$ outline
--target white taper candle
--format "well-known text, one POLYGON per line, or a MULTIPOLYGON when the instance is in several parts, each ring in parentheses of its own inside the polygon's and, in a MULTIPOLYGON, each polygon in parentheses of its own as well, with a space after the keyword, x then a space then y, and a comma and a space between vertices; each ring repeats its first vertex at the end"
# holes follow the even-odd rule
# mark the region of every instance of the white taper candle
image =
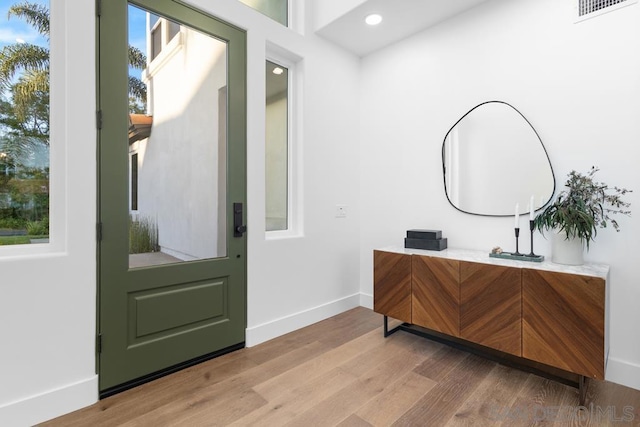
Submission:
POLYGON ((534 219, 534 213, 535 209, 534 202, 534 196, 532 195, 530 199, 530 214, 529 219, 532 220, 534 219))

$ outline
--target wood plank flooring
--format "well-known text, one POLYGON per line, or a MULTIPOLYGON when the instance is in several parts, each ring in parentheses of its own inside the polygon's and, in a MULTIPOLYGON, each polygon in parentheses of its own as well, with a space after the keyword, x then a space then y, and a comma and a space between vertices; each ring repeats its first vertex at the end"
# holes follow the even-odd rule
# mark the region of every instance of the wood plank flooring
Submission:
POLYGON ((92 406, 42 424, 46 426, 250 426, 526 426, 533 425, 556 426, 640 426, 640 391, 604 381, 589 380, 586 408, 578 409, 578 395, 575 389, 544 378, 506 367, 471 354, 401 331, 385 339, 382 333, 382 316, 364 308, 357 308, 347 312, 260 345, 223 356, 100 401, 92 406))

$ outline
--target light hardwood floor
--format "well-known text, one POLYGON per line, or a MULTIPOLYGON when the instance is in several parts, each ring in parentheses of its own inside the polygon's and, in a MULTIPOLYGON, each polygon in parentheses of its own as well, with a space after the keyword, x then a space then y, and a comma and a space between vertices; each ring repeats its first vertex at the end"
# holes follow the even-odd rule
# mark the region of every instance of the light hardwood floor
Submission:
POLYGON ((244 426, 248 425, 265 426, 514 426, 537 425, 640 426, 640 391, 607 382, 589 381, 586 408, 578 409, 578 395, 575 389, 541 377, 506 367, 471 354, 401 331, 385 339, 382 334, 382 317, 363 307, 350 311, 257 346, 223 356, 100 401, 94 405, 43 424, 47 426, 244 426))

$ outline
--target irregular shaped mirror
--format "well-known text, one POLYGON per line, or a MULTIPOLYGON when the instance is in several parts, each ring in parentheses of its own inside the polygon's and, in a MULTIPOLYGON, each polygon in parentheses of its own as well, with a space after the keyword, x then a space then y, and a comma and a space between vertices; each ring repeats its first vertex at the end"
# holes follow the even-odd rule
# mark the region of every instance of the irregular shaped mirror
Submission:
POLYGON ((530 123, 519 111, 509 104, 501 101, 487 101, 473 108, 454 124, 444 138, 442 152, 445 192, 450 203, 457 209, 466 213, 489 216, 503 216, 514 215, 514 207, 518 203, 520 214, 529 212, 530 197, 534 196, 534 209, 538 209, 548 203, 555 191, 555 179, 547 152, 538 134, 530 123))

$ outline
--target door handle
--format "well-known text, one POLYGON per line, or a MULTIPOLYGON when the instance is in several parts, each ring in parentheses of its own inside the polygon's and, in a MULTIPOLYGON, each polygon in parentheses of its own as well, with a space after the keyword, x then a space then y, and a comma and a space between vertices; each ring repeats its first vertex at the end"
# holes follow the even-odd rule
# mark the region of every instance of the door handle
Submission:
POLYGON ((233 203, 234 218, 233 227, 234 233, 234 237, 242 237, 247 230, 247 226, 243 224, 243 203, 233 203))

